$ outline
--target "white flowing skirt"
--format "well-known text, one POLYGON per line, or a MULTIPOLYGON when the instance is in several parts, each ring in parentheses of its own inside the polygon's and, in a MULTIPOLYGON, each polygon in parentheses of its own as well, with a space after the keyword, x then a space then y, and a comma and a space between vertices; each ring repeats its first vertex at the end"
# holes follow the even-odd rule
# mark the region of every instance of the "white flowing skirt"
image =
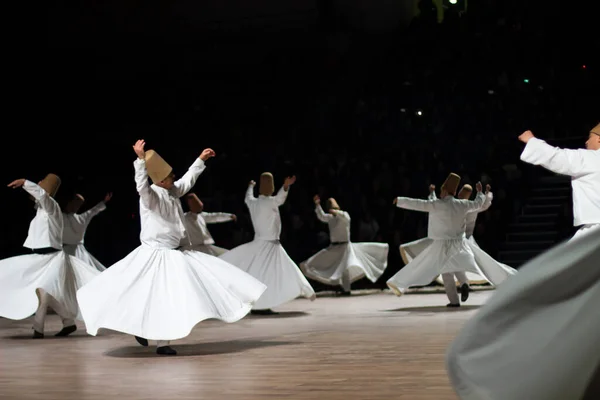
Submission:
POLYGON ((440 240, 433 240, 429 246, 391 278, 387 282, 388 287, 397 295, 402 295, 410 286, 424 286, 429 284, 438 276, 444 273, 461 272, 470 272, 477 275, 482 276, 489 280, 475 262, 475 258, 467 239, 440 240))
POLYGON ((278 241, 268 241, 256 239, 253 241, 237 247, 224 254, 219 258, 236 266, 265 284, 267 288, 262 297, 255 303, 253 308, 258 310, 273 308, 301 296, 314 300, 316 296, 313 289, 298 267, 289 256, 278 241))
POLYGON ((19 320, 27 318, 34 314, 39 306, 38 289, 42 289, 57 300, 66 311, 65 318, 82 319, 80 314, 76 296, 76 291, 101 273, 91 266, 76 258, 69 255, 63 251, 58 251, 50 254, 32 254, 13 257, 0 261, 0 316, 10 319, 19 320))
POLYGON ((84 244, 81 243, 77 245, 63 245, 63 250, 68 254, 77 258, 81 260, 87 264, 92 266, 102 273, 107 268, 101 263, 85 248, 84 244))
POLYGON ((595 231, 600 230, 600 224, 589 224, 587 225, 581 226, 576 232, 572 238, 571 240, 578 238, 585 235, 590 234, 595 231))
POLYGON ((573 400, 580 399, 593 378, 599 379, 600 351, 600 314, 598 307, 600 300, 600 230, 591 233, 562 244, 534 259, 520 268, 518 279, 509 279, 466 324, 449 348, 447 355, 447 369, 454 388, 462 400, 506 400, 510 399, 543 400, 573 400))
POLYGON ((247 314, 266 288, 262 283, 231 265, 217 258, 199 252, 152 248, 142 244, 120 261, 110 267, 96 279, 78 291, 77 296, 89 335, 96 335, 99 328, 105 328, 153 340, 174 340, 186 337, 197 323, 212 318, 231 323, 239 320, 247 314))
POLYGON ((354 282, 366 276, 372 282, 376 282, 386 269, 389 245, 381 243, 348 243, 331 245, 327 248, 323 249, 299 265, 306 276, 323 283, 331 285, 342 285, 342 276, 347 271, 350 283, 354 282))
POLYGON ((214 245, 207 245, 201 244, 203 245, 198 245, 184 246, 183 250, 190 250, 197 251, 217 257, 218 257, 228 252, 228 250, 214 245))
MULTIPOLYGON (((403 261, 407 264, 415 258, 429 246, 434 240, 429 238, 424 238, 419 240, 407 243, 400 246, 400 251, 403 261)), ((473 236, 466 240, 468 240, 470 244, 476 246, 476 249, 472 248, 476 261, 479 265, 481 260, 486 265, 490 265, 490 260, 496 263, 492 258, 480 249, 473 236)), ((467 278, 470 284, 483 284, 488 283, 488 280, 483 277, 471 272, 466 272, 467 278)), ((438 275, 435 279, 436 282, 443 285, 443 280, 441 275, 438 275)), ((509 274, 514 274, 515 270, 502 264, 498 263, 497 267, 501 265, 503 270, 505 268, 514 271, 509 274)))

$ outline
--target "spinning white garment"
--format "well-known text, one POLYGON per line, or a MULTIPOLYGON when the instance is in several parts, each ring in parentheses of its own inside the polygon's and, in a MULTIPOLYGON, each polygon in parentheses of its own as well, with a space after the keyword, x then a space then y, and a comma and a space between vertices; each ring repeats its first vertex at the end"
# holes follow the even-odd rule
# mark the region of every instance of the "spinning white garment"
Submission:
MULTIPOLYGON (((600 302, 600 229, 562 244, 536 258, 520 268, 518 278, 507 281, 464 327, 449 348, 447 356, 447 368, 453 386, 462 400, 506 400, 510 399, 545 400, 581 400, 591 381, 600 379, 600 342, 597 337, 600 330, 600 314, 597 307, 600 302)), ((589 399, 598 398, 590 395, 589 399)))
POLYGON ((102 273, 107 268, 95 258, 92 254, 88 252, 83 243, 75 245, 69 245, 67 244, 63 245, 63 250, 68 254, 77 258, 81 260, 85 263, 92 266, 102 273))
POLYGON ((184 241, 181 244, 184 249, 193 250, 218 257, 229 250, 214 245, 215 242, 207 227, 207 224, 222 223, 232 221, 233 214, 223 213, 195 213, 190 211, 185 213, 183 221, 189 238, 189 244, 184 241))
POLYGON ((267 290, 255 304, 253 308, 259 310, 273 308, 301 296, 314 300, 316 296, 313 289, 298 267, 288 255, 280 243, 281 221, 278 207, 285 203, 288 192, 281 188, 276 196, 266 196, 254 197, 253 190, 254 186, 250 185, 246 194, 246 203, 249 209, 256 237, 253 241, 237 247, 224 254, 219 258, 236 266, 262 282, 267 286, 267 290))
POLYGON ((88 264, 93 266, 100 271, 103 271, 107 268, 88 252, 84 244, 84 239, 86 231, 92 219, 101 212, 107 208, 104 202, 100 202, 89 210, 80 214, 73 213, 63 214, 63 222, 64 226, 63 233, 63 249, 69 254, 78 258, 88 264))
POLYGON ((67 314, 63 317, 82 319, 79 310, 76 297, 76 291, 101 273, 77 258, 70 256, 63 251, 57 251, 49 254, 34 254, 12 257, 0 261, 0 316, 11 319, 18 320, 27 318, 34 314, 39 304, 37 290, 42 289, 56 299, 63 307, 67 314))
POLYGON ((96 335, 99 328, 106 328, 153 340, 174 340, 186 337, 197 323, 207 319, 217 319, 230 323, 235 322, 244 317, 266 289, 265 285, 237 268, 215 257, 197 252, 152 248, 142 244, 125 258, 110 267, 92 282, 80 290, 77 295, 89 334, 96 335))
POLYGON ((348 213, 340 210, 329 213, 325 213, 320 205, 316 205, 316 213, 318 218, 329 225, 331 246, 320 251, 302 263, 300 267, 306 276, 326 284, 343 286, 345 290, 350 290, 350 284, 364 277, 375 283, 386 269, 389 246, 383 243, 350 243, 350 217, 348 213))
POLYGON ((189 191, 205 167, 201 159, 197 159, 184 176, 169 190, 155 185, 149 186, 145 160, 139 159, 134 162, 137 189, 140 196, 141 240, 142 244, 126 257, 109 268, 93 281, 78 291, 77 296, 90 335, 96 335, 99 328, 106 328, 153 340, 168 341, 182 338, 188 335, 193 327, 202 320, 213 318, 228 322, 234 322, 244 317, 266 288, 263 284, 233 266, 215 257, 194 251, 183 251, 175 250, 186 236, 182 220, 183 212, 179 198, 189 191))
POLYGON ((184 249, 187 250, 191 250, 196 251, 216 257, 219 257, 224 254, 230 250, 213 245, 197 244, 195 245, 185 246, 184 249))

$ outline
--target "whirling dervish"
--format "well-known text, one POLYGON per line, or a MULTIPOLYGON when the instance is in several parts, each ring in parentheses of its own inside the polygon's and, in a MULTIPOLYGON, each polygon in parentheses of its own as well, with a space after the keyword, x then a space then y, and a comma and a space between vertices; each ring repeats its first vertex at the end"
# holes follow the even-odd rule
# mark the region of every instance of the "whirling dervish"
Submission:
POLYGON ((458 274, 461 293, 461 301, 467 301, 470 289, 464 272, 470 272, 487 277, 476 264, 473 253, 468 246, 465 234, 466 224, 465 220, 467 213, 481 208, 485 200, 481 183, 476 184, 478 194, 475 201, 461 200, 455 198, 460 180, 459 176, 453 173, 448 176, 441 189, 441 199, 429 200, 412 199, 398 196, 394 201, 397 207, 412 210, 430 213, 428 232, 429 236, 433 240, 432 244, 391 278, 386 283, 396 295, 400 295, 411 286, 423 286, 428 284, 441 274, 444 280, 445 289, 450 302, 447 307, 460 307, 454 276, 458 274))
POLYGON ((139 139, 132 148, 138 157, 134 162, 136 188, 140 198, 139 202, 141 225, 140 239, 141 244, 126 257, 109 268, 95 280, 79 290, 77 294, 86 323, 88 333, 95 336, 101 327, 133 335, 141 346, 148 346, 148 340, 157 340, 157 353, 163 355, 176 355, 176 350, 170 347, 170 341, 188 336, 196 324, 207 319, 216 319, 230 323, 238 321, 245 316, 266 288, 262 283, 232 265, 215 257, 196 251, 182 251, 180 247, 183 239, 187 236, 183 222, 183 212, 180 198, 189 191, 205 168, 205 162, 216 155, 212 149, 204 149, 181 179, 176 180, 171 166, 153 150, 145 151, 145 142, 139 139), (148 181, 149 176, 154 184, 150 185, 148 181))
POLYGON ((44 328, 48 308, 53 309, 62 319, 63 329, 54 336, 67 336, 77 330, 75 319, 82 319, 76 297, 76 291, 101 273, 97 269, 66 253, 63 248, 63 219, 60 207, 54 198, 61 184, 60 178, 54 174, 49 174, 37 184, 25 179, 18 179, 7 185, 12 188, 23 188, 35 201, 36 214, 30 224, 27 238, 23 246, 30 249, 33 254, 23 255, 0 260, 0 316, 15 320, 21 320, 29 317, 35 313, 33 324, 34 333, 33 338, 38 339, 44 338, 44 328))
POLYGON ((350 239, 350 225, 351 221, 349 213, 340 209, 337 201, 333 198, 328 199, 328 212, 323 211, 320 198, 317 194, 314 198, 316 216, 321 222, 329 224, 330 246, 318 252, 307 260, 300 264, 301 269, 308 277, 329 285, 339 285, 343 288, 344 294, 349 295, 351 291, 351 284, 364 277, 375 283, 387 267, 387 261, 389 245, 382 243, 352 243, 350 239))
POLYGON ((277 314, 271 309, 290 301, 300 296, 314 300, 316 295, 313 289, 298 267, 289 256, 279 241, 281 230, 281 222, 279 207, 283 205, 288 195, 290 187, 296 180, 295 176, 286 178, 283 185, 274 197, 274 182, 272 173, 263 173, 260 178, 259 197, 254 196, 255 181, 251 181, 246 191, 245 202, 249 209, 255 236, 253 241, 239 246, 224 254, 220 258, 238 267, 267 285, 267 289, 260 299, 254 304, 253 313, 266 315, 277 314))
POLYGON ((207 224, 224 223, 222 222, 236 221, 237 217, 233 214, 219 212, 213 213, 204 212, 204 204, 193 192, 185 196, 189 211, 184 214, 184 225, 189 237, 190 244, 182 243, 182 247, 186 249, 198 251, 218 257, 229 250, 216 246, 213 238, 208 229, 207 224))
POLYGON ((86 248, 84 244, 84 238, 88 227, 92 219, 101 212, 106 209, 106 204, 112 199, 112 193, 108 193, 101 202, 87 211, 79 214, 77 213, 85 201, 84 197, 78 193, 66 204, 63 214, 63 222, 64 226, 63 233, 63 244, 65 252, 80 259, 88 264, 93 266, 100 271, 104 271, 107 268, 95 258, 86 248))

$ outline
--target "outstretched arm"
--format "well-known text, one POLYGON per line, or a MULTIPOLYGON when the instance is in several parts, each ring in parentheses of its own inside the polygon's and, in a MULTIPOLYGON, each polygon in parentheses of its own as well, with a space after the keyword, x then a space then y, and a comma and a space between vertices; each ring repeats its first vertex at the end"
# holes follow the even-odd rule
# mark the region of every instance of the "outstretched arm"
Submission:
POLYGON ((35 183, 25 179, 19 179, 10 183, 7 187, 16 188, 21 187, 31 195, 40 205, 48 214, 54 214, 60 212, 60 208, 57 202, 41 187, 35 183))
POLYGON ((112 193, 107 193, 103 201, 99 202, 98 204, 87 211, 83 213, 79 214, 79 217, 86 225, 90 223, 91 219, 95 217, 98 214, 106 209, 106 203, 109 202, 112 197, 112 193))
POLYGON ((284 182, 284 184, 282 187, 274 197, 276 205, 280 206, 284 204, 287 198, 290 186, 295 183, 297 177, 293 176, 291 177, 287 177, 284 182))
POLYGON ((193 163, 183 177, 176 181, 174 185, 173 191, 175 196, 181 197, 188 193, 192 189, 201 173, 206 169, 205 161, 215 156, 215 152, 211 149, 205 149, 201 154, 199 158, 193 163))
POLYGON ((202 212, 201 214, 207 224, 222 223, 224 222, 235 221, 236 217, 234 214, 219 212, 212 213, 202 212))
POLYGON ((426 212, 430 212, 434 210, 434 206, 437 200, 427 200, 415 199, 404 197, 398 197, 394 200, 394 204, 399 208, 416 211, 426 212))
POLYGON ((459 200, 460 204, 462 204, 466 212, 476 212, 481 211, 482 208, 486 199, 486 195, 482 191, 482 186, 481 182, 476 183, 477 195, 474 201, 469 200, 459 200))
POLYGON ((563 149, 549 145, 544 141, 534 137, 530 131, 527 131, 518 138, 527 144, 520 157, 522 161, 535 165, 539 165, 555 173, 575 177, 582 176, 594 172, 598 170, 598 163, 596 155, 590 150, 579 149, 575 150, 571 149, 563 149))

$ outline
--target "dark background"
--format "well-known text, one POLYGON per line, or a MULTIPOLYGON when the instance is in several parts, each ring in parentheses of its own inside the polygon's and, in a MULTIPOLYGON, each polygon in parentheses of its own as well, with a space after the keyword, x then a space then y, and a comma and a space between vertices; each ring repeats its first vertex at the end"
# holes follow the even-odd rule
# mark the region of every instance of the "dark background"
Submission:
MULTIPOLYGON (((240 221, 210 227, 218 245, 230 248, 253 239, 253 231, 243 200, 247 182, 270 170, 280 184, 288 173, 299 177, 281 211, 283 222, 282 244, 298 263, 328 244, 327 227, 314 217, 312 195, 333 196, 353 216, 352 240, 390 243, 389 269, 375 286, 365 282, 358 285, 383 287, 386 279, 403 265, 398 253, 399 244, 426 236, 427 214, 397 210, 391 204, 396 195, 426 198, 430 182, 439 187, 450 170, 462 175, 463 183, 490 182, 497 197, 491 209, 479 217, 476 239, 494 257, 504 241, 506 225, 519 213, 523 197, 540 172, 518 161, 522 146, 515 137, 527 129, 557 145, 581 147, 590 128, 600 120, 598 18, 577 3, 536 1, 470 1, 467 12, 459 16, 460 4, 446 11, 443 23, 437 23, 431 2, 421 1, 421 15, 412 18, 418 2, 362 1, 175 1, 49 1, 39 10, 32 4, 19 4, 9 15, 11 32, 5 50, 5 124, 0 177, 7 183, 21 177, 37 181, 50 171, 64 179, 57 199, 62 202, 77 191, 88 199, 85 209, 94 205, 108 191, 115 192, 111 204, 91 223, 86 240, 87 248, 107 266, 119 260, 139 244, 138 200, 133 179, 133 143, 142 137, 182 175, 204 147, 212 147, 217 153, 193 190, 206 202, 206 211, 236 212, 240 221)), ((5 189, 1 197, 5 215, 0 228, 0 257, 20 254, 34 210, 24 191, 5 189)), ((564 238, 573 232, 566 223, 564 238)))

